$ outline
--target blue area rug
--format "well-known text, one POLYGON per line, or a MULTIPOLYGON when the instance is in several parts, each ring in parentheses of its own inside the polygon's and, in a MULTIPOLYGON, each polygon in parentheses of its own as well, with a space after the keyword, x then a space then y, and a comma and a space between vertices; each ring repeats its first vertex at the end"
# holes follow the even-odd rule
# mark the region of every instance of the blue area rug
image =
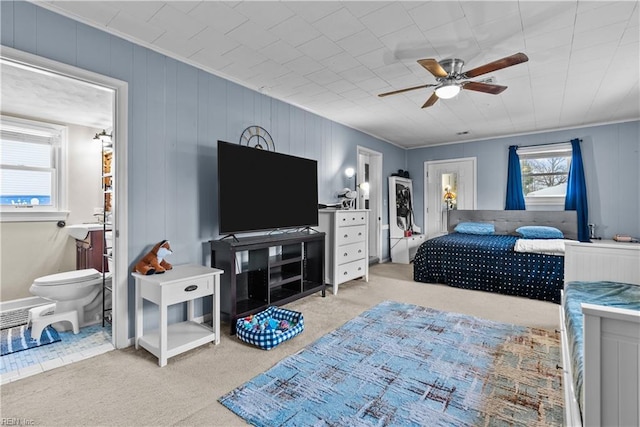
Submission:
POLYGON ((218 399, 221 403, 251 424, 258 426, 303 426, 320 425, 343 426, 499 426, 530 426, 563 425, 563 407, 561 371, 555 367, 560 360, 559 338, 556 332, 500 323, 408 304, 386 301, 369 310, 295 354, 282 360, 272 368, 218 399))
POLYGON ((31 338, 31 328, 27 328, 25 324, 0 331, 0 355, 3 356, 32 348, 41 346, 61 341, 58 332, 50 326, 47 326, 42 333, 40 339, 36 340, 31 338))

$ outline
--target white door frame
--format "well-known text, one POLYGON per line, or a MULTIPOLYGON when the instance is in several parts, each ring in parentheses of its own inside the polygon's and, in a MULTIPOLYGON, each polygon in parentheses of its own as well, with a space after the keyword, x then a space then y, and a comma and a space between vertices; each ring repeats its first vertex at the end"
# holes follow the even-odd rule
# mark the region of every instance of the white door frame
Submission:
MULTIPOLYGON (((361 155, 366 155, 370 160, 370 180, 372 184, 370 188, 375 191, 374 197, 371 197, 372 193, 370 189, 370 209, 369 218, 370 224, 375 225, 375 231, 373 236, 369 235, 370 247, 369 256, 376 257, 380 263, 382 259, 382 249, 381 245, 382 239, 382 211, 383 191, 382 174, 383 154, 365 147, 357 145, 357 163, 358 167, 357 176, 360 181, 364 178, 364 170, 361 170, 363 162, 360 162, 361 155)), ((356 185, 361 184, 358 181, 356 185)))
POLYGON ((115 95, 113 117, 114 154, 115 158, 115 184, 116 188, 114 204, 114 222, 113 226, 114 246, 114 271, 112 275, 112 344, 117 348, 123 348, 132 344, 129 338, 128 297, 128 203, 127 179, 128 151, 128 83, 106 76, 8 47, 2 46, 0 56, 30 66, 113 90, 115 95))
MULTIPOLYGON (((472 173, 473 177, 472 190, 472 208, 473 210, 477 209, 477 157, 466 157, 464 158, 460 158, 432 161, 424 161, 424 167, 423 180, 424 188, 423 201, 424 205, 423 216, 423 223, 424 228, 423 233, 429 235, 433 235, 432 231, 428 229, 429 219, 428 217, 429 213, 429 182, 428 175, 429 167, 437 165, 452 164, 452 165, 462 163, 471 162, 473 171, 472 173)), ((435 207, 432 210, 431 215, 436 214, 435 207)), ((439 209, 438 210, 438 214, 440 214, 439 209)))

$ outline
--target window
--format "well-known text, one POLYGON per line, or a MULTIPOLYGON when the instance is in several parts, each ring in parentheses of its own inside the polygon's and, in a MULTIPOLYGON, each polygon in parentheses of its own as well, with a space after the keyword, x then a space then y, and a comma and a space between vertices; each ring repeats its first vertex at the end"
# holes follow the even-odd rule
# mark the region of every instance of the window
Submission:
POLYGON ((566 192, 566 187, 572 152, 570 144, 553 144, 544 146, 522 147, 517 149, 520 160, 522 179, 522 186, 526 205, 564 205, 566 192))
POLYGON ((63 161, 66 144, 66 128, 62 126, 10 117, 3 115, 0 119, 0 209, 3 221, 57 220, 66 218, 65 184, 64 167, 63 161))

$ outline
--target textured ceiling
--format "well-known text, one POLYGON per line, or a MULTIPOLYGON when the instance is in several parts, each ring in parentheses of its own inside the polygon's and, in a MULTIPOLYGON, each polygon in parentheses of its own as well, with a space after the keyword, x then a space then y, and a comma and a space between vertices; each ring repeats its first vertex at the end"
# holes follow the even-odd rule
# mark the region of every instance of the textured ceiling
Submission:
POLYGON ((0 110, 3 114, 44 120, 62 124, 74 124, 99 129, 111 129, 113 124, 113 91, 63 76, 24 66, 3 60, 0 64, 0 84, 1 96, 0 110))
POLYGON ((37 4, 153 49, 312 112, 406 148, 640 119, 639 5, 637 1, 606 2, 582 1, 431 1, 427 2, 331 1, 249 2, 185 1, 163 2, 99 1, 42 1, 37 4), (433 107, 420 109, 432 92, 431 87, 382 98, 377 94, 407 87, 435 83, 435 78, 415 61, 424 58, 461 58, 467 70, 518 52, 526 52, 530 61, 481 76, 495 78, 495 83, 509 87, 499 96, 464 90, 455 99, 438 101, 433 107))

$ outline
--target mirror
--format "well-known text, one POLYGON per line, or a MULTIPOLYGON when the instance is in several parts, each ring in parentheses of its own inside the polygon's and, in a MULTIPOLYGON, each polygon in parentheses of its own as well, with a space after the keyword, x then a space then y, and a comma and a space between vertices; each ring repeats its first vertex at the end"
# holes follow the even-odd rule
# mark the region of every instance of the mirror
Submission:
POLYGON ((443 204, 444 210, 453 210, 457 209, 457 204, 458 184, 457 173, 446 173, 441 175, 441 187, 443 204))
POLYGON ((400 183, 396 183, 396 206, 397 224, 399 228, 406 231, 408 230, 412 230, 413 226, 412 221, 412 200, 410 188, 400 183))

